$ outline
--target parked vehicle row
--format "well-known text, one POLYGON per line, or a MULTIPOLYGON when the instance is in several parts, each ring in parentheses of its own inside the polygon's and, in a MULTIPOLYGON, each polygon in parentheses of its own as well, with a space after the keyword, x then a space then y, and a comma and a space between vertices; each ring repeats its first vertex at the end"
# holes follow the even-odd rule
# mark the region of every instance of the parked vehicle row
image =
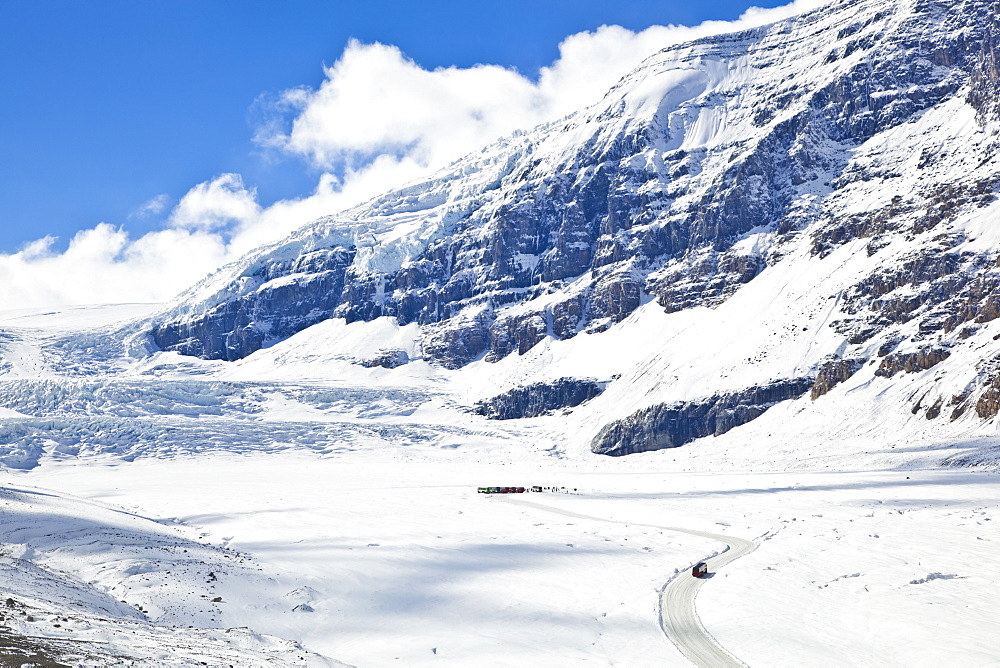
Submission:
MULTIPOLYGON (((565 487, 551 486, 552 487, 532 486, 528 488, 522 487, 478 487, 476 492, 485 494, 504 493, 544 492, 556 492, 569 493, 571 490, 565 487)), ((576 487, 571 491, 576 492, 576 487)))

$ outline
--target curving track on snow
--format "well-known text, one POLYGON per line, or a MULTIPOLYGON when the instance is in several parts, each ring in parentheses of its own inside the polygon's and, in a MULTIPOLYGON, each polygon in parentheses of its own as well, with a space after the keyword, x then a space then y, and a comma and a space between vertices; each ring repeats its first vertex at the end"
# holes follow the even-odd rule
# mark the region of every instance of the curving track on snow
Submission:
MULTIPOLYGON (((700 667, 711 668, 739 667, 746 665, 720 646, 701 623, 695 608, 695 598, 705 579, 692 577, 689 571, 683 571, 669 581, 661 592, 660 607, 660 624, 665 634, 691 662, 700 667)), ((727 564, 753 551, 756 547, 755 542, 724 535, 671 527, 663 527, 672 530, 717 540, 727 544, 727 550, 705 560, 708 565, 710 576, 727 564)))
MULTIPOLYGON (((705 579, 692 577, 689 570, 683 570, 667 583, 661 591, 659 616, 661 628, 684 656, 697 666, 705 668, 723 668, 738 667, 746 665, 723 648, 702 625, 695 609, 695 598, 705 579)), ((720 541, 727 545, 725 550, 705 560, 708 565, 710 575, 731 562, 753 551, 757 547, 755 542, 726 535, 681 528, 612 520, 573 512, 511 496, 501 496, 505 501, 553 513, 580 519, 648 527, 679 532, 720 541)))

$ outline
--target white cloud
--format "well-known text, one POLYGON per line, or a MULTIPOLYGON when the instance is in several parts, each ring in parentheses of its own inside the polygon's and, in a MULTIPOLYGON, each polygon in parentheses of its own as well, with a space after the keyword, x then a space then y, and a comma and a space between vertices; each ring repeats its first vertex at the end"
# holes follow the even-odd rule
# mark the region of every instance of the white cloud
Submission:
POLYGON ((158 215, 164 211, 170 203, 170 199, 169 195, 162 193, 152 198, 132 211, 128 217, 131 219, 144 219, 158 215))
POLYGON ((245 225, 260 215, 261 209, 256 200, 256 191, 245 187, 240 175, 228 173, 197 185, 186 193, 170 215, 169 224, 174 227, 190 229, 211 230, 238 225, 245 225))
POLYGON ((132 241, 124 230, 102 222, 93 228, 78 232, 70 241, 65 251, 53 251, 54 238, 49 237, 33 242, 14 254, 0 256, 0 302, 7 308, 16 308, 95 303, 161 301, 172 297, 181 285, 195 281, 204 274, 205 268, 223 260, 223 246, 212 239, 174 230, 151 233, 132 241))
MULTIPOLYGON (((276 116, 261 123, 256 138, 263 146, 297 155, 324 171, 313 194, 263 207, 238 174, 223 174, 190 188, 168 215, 166 228, 132 239, 125 230, 104 224, 77 233, 63 252, 53 250, 55 240, 49 236, 27 245, 15 254, 0 254, 0 308, 111 302, 165 301, 218 266, 261 244, 279 239, 308 221, 344 209, 429 172, 512 131, 562 116, 597 100, 626 73, 659 49, 690 39, 762 25, 819 6, 822 0, 800 0, 776 9, 751 8, 736 22, 708 22, 695 27, 653 26, 637 33, 614 25, 568 36, 559 46, 559 58, 532 80, 513 70, 493 65, 425 70, 392 45, 350 43, 335 64, 326 69, 326 79, 317 90, 298 88, 284 92, 276 106, 296 115, 285 132, 276 116)), ((161 194, 135 209, 134 217, 159 215, 170 201, 161 194)))

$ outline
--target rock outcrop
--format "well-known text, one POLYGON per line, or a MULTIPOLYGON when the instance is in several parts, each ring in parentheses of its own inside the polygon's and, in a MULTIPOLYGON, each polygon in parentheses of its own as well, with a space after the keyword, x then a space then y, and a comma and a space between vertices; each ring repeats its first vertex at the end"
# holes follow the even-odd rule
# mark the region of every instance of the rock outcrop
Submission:
POLYGON ((949 350, 940 348, 926 347, 912 352, 887 354, 884 358, 875 372, 875 376, 890 377, 900 371, 910 373, 929 369, 948 358, 951 354, 949 350))
POLYGON ((477 402, 473 411, 490 419, 502 420, 535 417, 548 414, 559 409, 575 407, 599 395, 604 390, 604 384, 594 381, 569 378, 562 378, 550 383, 535 383, 514 389, 488 399, 477 402))
POLYGON ((777 403, 798 397, 810 390, 814 383, 813 378, 799 378, 774 382, 764 386, 755 386, 738 392, 721 394, 696 401, 656 405, 640 410, 625 418, 606 425, 592 441, 591 450, 596 453, 614 456, 678 447, 698 438, 713 435, 717 436, 757 418, 777 403))
POLYGON ((811 399, 815 400, 829 392, 832 388, 848 379, 862 367, 865 361, 864 359, 833 359, 823 363, 818 370, 810 392, 811 399))
POLYGON ((410 359, 407 351, 390 349, 380 351, 377 355, 361 361, 360 365, 368 368, 381 367, 389 369, 395 368, 409 363, 410 359))

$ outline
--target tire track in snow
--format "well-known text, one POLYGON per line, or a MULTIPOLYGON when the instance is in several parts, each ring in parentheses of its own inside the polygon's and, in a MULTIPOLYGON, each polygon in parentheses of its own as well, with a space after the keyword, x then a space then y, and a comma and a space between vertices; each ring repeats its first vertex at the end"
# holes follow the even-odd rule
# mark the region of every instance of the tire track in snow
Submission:
MULTIPOLYGON (((738 667, 746 665, 722 647, 702 625, 695 608, 695 598, 705 579, 692 577, 689 570, 682 570, 665 584, 660 593, 659 621, 662 630, 687 659, 697 666, 707 668, 721 668, 738 667)), ((705 559, 711 574, 735 560, 753 551, 757 547, 755 542, 720 534, 689 529, 615 520, 582 514, 510 496, 498 496, 504 501, 574 518, 667 530, 707 538, 725 543, 727 547, 720 553, 705 559)))

